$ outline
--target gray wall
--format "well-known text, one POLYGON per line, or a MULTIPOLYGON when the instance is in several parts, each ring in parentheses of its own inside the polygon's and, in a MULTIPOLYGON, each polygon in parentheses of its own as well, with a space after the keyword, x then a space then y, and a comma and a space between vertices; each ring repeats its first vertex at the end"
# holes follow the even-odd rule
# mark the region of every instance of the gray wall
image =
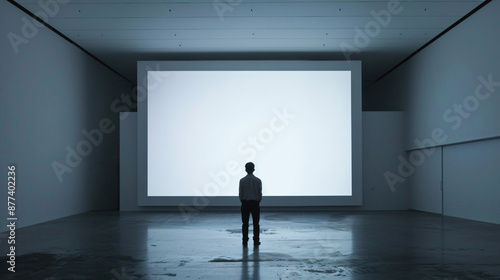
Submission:
POLYGON ((409 61, 398 72, 409 77, 409 81, 404 85, 398 85, 401 94, 408 94, 410 98, 407 103, 408 121, 408 148, 418 148, 413 140, 429 138, 435 128, 443 129, 447 137, 444 144, 481 139, 494 136, 500 136, 500 109, 500 68, 497 64, 500 60, 500 37, 494 34, 500 34, 500 1, 493 1, 487 5, 427 48, 409 61), (490 78, 497 84, 489 89, 482 81, 490 78), (461 106, 464 113, 455 112, 455 106, 461 106))
MULTIPOLYGON (((443 195, 441 187, 442 175, 442 160, 441 151, 442 147, 437 147, 432 150, 428 150, 429 155, 424 154, 425 156, 422 164, 414 167, 414 172, 408 177, 408 186, 410 190, 409 208, 411 209, 433 213, 442 214, 442 203, 443 195)), ((407 159, 411 153, 425 152, 423 150, 416 150, 405 154, 407 159)))
POLYGON ((498 200, 492 199, 500 197, 500 179, 497 174, 500 160, 497 140, 487 140, 500 137, 500 68, 497 64, 500 60, 500 38, 494 34, 500 34, 500 1, 494 0, 426 48, 376 84, 370 89, 373 93, 388 99, 388 103, 405 104, 407 126, 405 146, 409 151, 406 157, 426 152, 420 148, 430 146, 443 146, 443 157, 441 162, 440 147, 436 148, 436 153, 424 156, 422 161, 416 160, 413 166, 415 172, 407 178, 411 188, 410 208, 437 213, 443 209, 445 215, 499 223, 493 213, 500 213, 498 200), (441 195, 440 184, 443 179, 444 191, 441 195))
POLYGON ((138 151, 138 132, 137 113, 133 113, 123 112, 120 117, 120 190, 120 211, 140 211, 142 207, 138 207, 138 151))
MULTIPOLYGON (((406 183, 400 183, 393 192, 385 180, 384 173, 389 170, 397 169, 398 162, 397 157, 405 154, 403 142, 404 121, 402 112, 363 112, 363 144, 363 207, 338 207, 334 209, 381 210, 408 210, 408 189, 406 183)), ((177 211, 176 207, 137 207, 137 113, 123 113, 120 130, 120 211, 167 210, 177 211)))
POLYGON ((444 190, 444 214, 452 216, 487 222, 500 224, 500 156, 500 139, 487 141, 470 143, 459 145, 448 146, 444 148, 444 168, 443 172, 444 190))
MULTIPOLYGON (((76 47, 45 27, 32 25, 33 19, 5 1, 0 1, 2 21, 0 32, 4 38, 0 41, 0 82, 2 86, 0 94, 0 130, 2 134, 0 149, 0 165, 3 181, 2 185, 6 186, 7 178, 7 166, 13 163, 16 167, 17 191, 15 195, 16 205, 17 226, 21 227, 97 209, 118 209, 119 158, 118 139, 118 114, 113 112, 110 108, 111 103, 123 93, 130 91, 130 84, 100 64, 76 47), (109 128, 115 128, 113 132, 103 133, 102 142, 97 136, 95 143, 87 146, 88 141, 82 133, 84 129, 88 131, 98 128, 100 121, 109 117, 109 128), (16 33, 25 42, 17 45, 17 54, 6 35, 16 33), (63 173, 61 182, 51 166, 56 160, 60 163, 59 168, 66 168, 72 172, 63 173), (77 151, 79 146, 84 155, 79 162, 76 157, 68 156, 68 149, 77 151), (71 161, 72 167, 66 163, 66 156, 71 161)), ((5 202, 1 207, 6 207, 7 193, 6 187, 0 192, 0 200, 5 202)), ((7 216, 6 211, 0 211, 0 219, 5 221, 7 216)))
POLYGON ((386 172, 396 173, 399 162, 398 157, 405 154, 403 141, 404 131, 404 116, 403 112, 363 112, 363 205, 362 210, 408 210, 408 195, 409 191, 407 182, 398 183, 391 188, 387 181, 385 176, 386 172))

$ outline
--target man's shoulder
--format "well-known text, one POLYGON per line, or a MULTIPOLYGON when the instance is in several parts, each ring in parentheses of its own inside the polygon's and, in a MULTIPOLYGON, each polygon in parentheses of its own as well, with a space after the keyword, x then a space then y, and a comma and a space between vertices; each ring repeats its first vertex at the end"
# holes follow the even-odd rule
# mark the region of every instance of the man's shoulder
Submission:
POLYGON ((249 176, 247 176, 249 175, 245 176, 240 179, 240 183, 244 182, 249 180, 249 176))
POLYGON ((253 176, 253 179, 257 181, 261 182, 261 179, 255 176, 253 176))
POLYGON ((257 181, 261 182, 261 179, 252 174, 248 174, 250 175, 247 175, 239 180, 241 181, 239 182, 244 181, 257 181))

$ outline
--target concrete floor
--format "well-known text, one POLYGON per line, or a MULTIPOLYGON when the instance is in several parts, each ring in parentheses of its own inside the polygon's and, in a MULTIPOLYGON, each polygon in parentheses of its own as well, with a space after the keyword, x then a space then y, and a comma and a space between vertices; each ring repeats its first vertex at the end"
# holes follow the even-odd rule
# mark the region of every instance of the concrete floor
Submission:
POLYGON ((91 279, 122 280, 171 279, 358 279, 438 279, 442 280, 467 279, 500 279, 500 226, 496 225, 418 212, 400 212, 262 213, 261 224, 261 245, 259 249, 242 249, 240 219, 239 213, 204 213, 192 216, 187 221, 178 213, 140 212, 91 212, 16 230, 17 260, 15 274, 7 271, 5 234, 0 235, 1 261, 0 279, 91 279))

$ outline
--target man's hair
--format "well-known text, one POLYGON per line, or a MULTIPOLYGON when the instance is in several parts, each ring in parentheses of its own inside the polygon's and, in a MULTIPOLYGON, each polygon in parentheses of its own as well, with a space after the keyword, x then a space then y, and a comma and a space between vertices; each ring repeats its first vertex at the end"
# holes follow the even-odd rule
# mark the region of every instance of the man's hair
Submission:
POLYGON ((248 172, 253 172, 255 170, 255 166, 254 163, 250 162, 249 162, 245 164, 245 170, 248 172))

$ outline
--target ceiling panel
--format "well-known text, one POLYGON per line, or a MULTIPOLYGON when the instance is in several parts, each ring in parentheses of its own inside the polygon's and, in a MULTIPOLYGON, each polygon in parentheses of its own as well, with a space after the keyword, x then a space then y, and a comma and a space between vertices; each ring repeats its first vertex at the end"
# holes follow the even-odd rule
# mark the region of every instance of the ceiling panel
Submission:
MULTIPOLYGON (((196 17, 215 17, 220 20, 221 15, 225 17, 342 17, 358 17, 369 16, 371 12, 377 13, 383 10, 389 10, 389 1, 379 1, 307 2, 292 2, 288 1, 274 2, 258 2, 250 3, 245 1, 233 6, 224 6, 224 1, 219 1, 222 6, 214 5, 214 2, 204 3, 193 1, 186 3, 167 2, 163 3, 153 3, 144 1, 137 3, 97 3, 90 1, 78 3, 71 1, 58 13, 58 18, 146 18, 157 17, 161 18, 196 17)), ((479 1, 443 1, 424 1, 404 2, 398 5, 394 5, 393 9, 397 12, 396 16, 435 16, 439 17, 454 16, 463 16, 463 10, 471 10, 477 5, 479 1)), ((30 4, 22 5, 32 11, 40 8, 39 4, 37 2, 30 4)))
MULTIPOLYGON (((136 50, 140 50, 145 52, 156 51, 196 51, 200 52, 205 50, 220 51, 231 51, 236 49, 243 52, 250 52, 259 49, 271 51, 281 51, 285 50, 300 51, 306 49, 310 51, 314 50, 319 51, 341 51, 340 45, 345 42, 345 39, 309 39, 305 40, 289 39, 235 39, 231 38, 227 39, 215 38, 217 39, 189 39, 167 40, 163 39, 147 40, 80 40, 79 44, 88 48, 92 48, 98 51, 103 49, 114 50, 121 50, 125 49, 136 50)), ((406 39, 380 39, 376 38, 369 41, 370 50, 396 50, 404 48, 408 48, 415 45, 423 45, 428 41, 424 38, 406 39)))
MULTIPOLYGON (((70 37, 78 37, 79 40, 141 40, 156 39, 160 40, 171 39, 246 39, 301 39, 305 40, 312 39, 345 39, 352 38, 352 34, 353 30, 348 28, 342 29, 304 29, 300 28, 294 29, 252 29, 205 29, 201 31, 196 29, 186 30, 168 30, 162 29, 150 30, 65 30, 65 34, 70 37)), ((402 29, 395 29, 383 28, 380 32, 374 39, 394 39, 401 38, 405 39, 414 38, 420 38, 431 39, 443 30, 440 28, 424 28, 402 29)))
MULTIPOLYGON (((356 28, 365 29, 368 23, 372 23, 367 27, 373 29, 382 28, 373 17, 294 17, 290 18, 282 17, 233 17, 227 18, 222 22, 215 18, 197 18, 66 18, 62 19, 56 18, 49 20, 50 24, 60 31, 71 30, 125 30, 129 29, 134 30, 173 30, 196 29, 202 31, 205 29, 274 29, 331 28, 349 29, 353 30, 351 37, 355 34, 354 29, 356 28)), ((387 26, 406 29, 411 28, 439 28, 444 29, 460 18, 458 17, 425 17, 425 21, 420 17, 393 17, 387 26)))
POLYGON ((40 6, 39 0, 17 0, 23 7, 47 20, 49 24, 108 65, 135 82, 136 60, 171 59, 345 59, 347 52, 354 51, 349 58, 362 60, 364 85, 368 85, 483 2, 474 0, 378 1, 374 0, 352 1, 337 1, 333 0, 315 1, 288 0, 284 1, 246 0, 242 1, 206 0, 199 1, 133 0, 65 0, 66 4, 52 6, 47 10, 40 6))

